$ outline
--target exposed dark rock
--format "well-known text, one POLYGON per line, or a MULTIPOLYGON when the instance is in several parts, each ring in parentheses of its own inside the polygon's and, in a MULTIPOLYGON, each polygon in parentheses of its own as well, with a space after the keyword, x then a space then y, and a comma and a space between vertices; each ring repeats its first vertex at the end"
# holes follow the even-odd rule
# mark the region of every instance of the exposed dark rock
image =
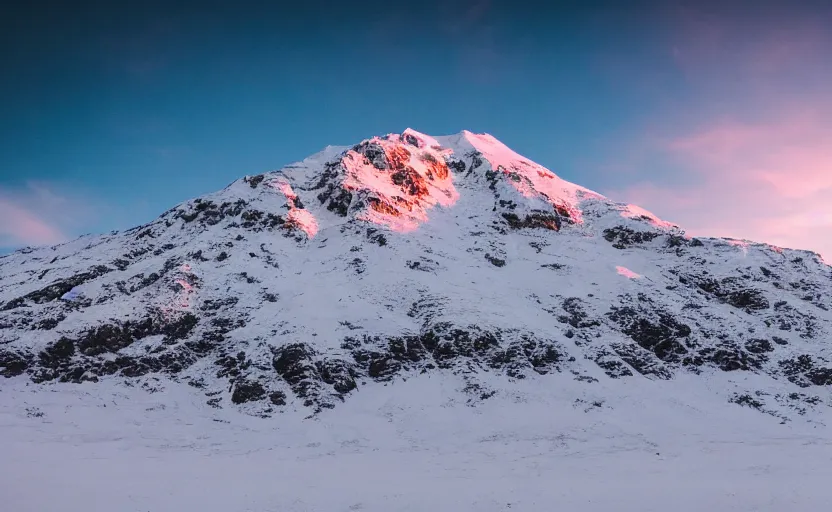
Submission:
POLYGON ((688 284, 692 282, 701 290, 716 297, 722 302, 727 303, 735 307, 749 311, 768 309, 770 305, 762 291, 756 289, 743 287, 742 283, 735 277, 727 277, 720 280, 712 278, 697 276, 680 276, 680 281, 683 284, 688 284))
POLYGON ((377 229, 373 228, 367 228, 366 233, 367 238, 374 243, 380 246, 384 246, 387 245, 387 238, 381 233, 377 233, 377 229))
POLYGON ((52 369, 56 369, 63 365, 67 364, 75 354, 75 341, 63 336, 60 340, 50 345, 43 351, 39 354, 39 361, 41 365, 52 369))
POLYGON ((325 204, 328 210, 340 216, 344 217, 348 214, 350 206, 353 200, 353 194, 348 190, 340 186, 337 180, 342 170, 340 163, 336 162, 331 162, 326 164, 317 184, 311 187, 311 190, 317 190, 324 189, 316 196, 321 204, 325 204))
POLYGON ((623 249, 635 245, 649 242, 662 234, 655 232, 646 232, 638 231, 622 226, 617 227, 605 229, 603 232, 604 239, 613 244, 614 248, 623 249))
POLYGON ((58 326, 58 324, 66 318, 65 315, 60 314, 56 317, 52 318, 46 318, 37 322, 30 327, 34 330, 51 330, 58 326))
POLYGON ((372 378, 378 381, 387 381, 392 379, 392 377, 401 371, 402 367, 401 363, 388 355, 385 355, 373 352, 369 354, 369 358, 368 375, 372 378))
POLYGON ((759 410, 763 407, 763 403, 748 394, 735 394, 729 401, 729 402, 759 410))
POLYGON ((166 343, 183 339, 188 336, 199 320, 193 315, 188 313, 172 321, 160 321, 149 316, 137 321, 127 321, 122 323, 104 324, 90 329, 83 333, 77 343, 80 353, 89 356, 94 356, 109 352, 115 353, 131 345, 137 340, 154 335, 164 335, 166 343))
POLYGON ((769 308, 769 302, 761 291, 752 289, 748 289, 730 292, 724 297, 725 301, 735 307, 753 310, 760 310, 769 308))
POLYGON ((269 398, 271 403, 276 406, 282 406, 286 405, 286 398, 287 398, 285 393, 281 391, 275 391, 269 394, 269 398))
POLYGON ((120 271, 124 271, 131 263, 131 262, 125 259, 120 258, 115 260, 111 263, 120 271))
POLYGON ((236 380, 242 373, 250 367, 251 363, 247 359, 244 351, 240 351, 234 356, 228 354, 222 353, 221 357, 213 363, 220 368, 216 374, 218 378, 228 377, 232 380, 236 380))
POLYGON ((164 341, 167 342, 181 340, 188 336, 198 323, 198 318, 191 313, 185 313, 185 314, 172 321, 167 321, 163 322, 158 332, 160 334, 165 336, 164 341))
POLYGON ((755 354, 761 354, 773 351, 774 349, 770 341, 765 339, 753 339, 745 342, 745 349, 749 352, 755 354))
POLYGON ((588 315, 584 310, 583 305, 583 301, 579 298, 575 297, 571 297, 564 300, 562 304, 562 309, 569 315, 559 315, 557 318, 560 323, 567 323, 574 328, 582 329, 600 326, 600 322, 594 319, 590 319, 588 315))
POLYGON ((115 324, 104 324, 86 331, 78 342, 80 352, 88 356, 100 355, 107 352, 114 353, 133 344, 136 340, 149 336, 156 332, 156 327, 150 317, 137 322, 127 321, 123 325, 115 324))
POLYGON ((205 300, 200 308, 203 311, 211 312, 230 308, 237 304, 239 298, 231 296, 223 299, 213 300, 211 299, 205 300))
POLYGON ((466 169, 466 165, 464 161, 448 158, 446 161, 449 169, 457 173, 463 173, 466 169))
POLYGON ((346 394, 353 390, 357 387, 355 380, 355 372, 351 364, 345 361, 338 359, 326 359, 317 363, 317 368, 320 374, 322 381, 333 386, 337 393, 346 394))
POLYGON ((476 355, 485 355, 499 346, 499 339, 495 334, 472 329, 466 330, 455 327, 446 323, 435 325, 433 329, 422 336, 421 340, 422 344, 433 356, 440 367, 450 368, 454 360, 463 357, 470 358, 476 355))
POLYGON ((602 353, 595 359, 595 363, 611 378, 617 378, 633 376, 633 374, 629 367, 621 361, 606 353, 602 353))
POLYGON ((190 211, 186 212, 183 210, 178 211, 176 216, 186 223, 190 223, 196 221, 200 224, 215 225, 227 218, 239 216, 248 203, 244 199, 239 199, 233 203, 229 202, 224 202, 219 205, 209 200, 195 199, 190 206, 190 211))
POLYGON ((379 144, 370 142, 365 142, 354 147, 354 150, 365 157, 369 163, 379 170, 386 170, 389 168, 385 151, 379 144))
MULTIPOLYGON (((705 363, 711 363, 723 371, 747 371, 760 368, 761 364, 766 360, 766 356, 756 355, 752 355, 742 350, 734 344, 729 343, 725 343, 714 347, 706 347, 697 352, 697 356, 705 363)), ((693 359, 694 363, 699 363, 699 360, 693 359)))
POLYGON ((642 375, 655 377, 664 380, 672 379, 672 372, 664 365, 649 351, 635 344, 629 343, 625 344, 621 343, 610 345, 617 355, 626 363, 642 375))
MULTIPOLYGON (((397 338, 390 338, 388 342, 388 349, 391 357, 397 361, 405 363, 415 363, 425 360, 428 356, 428 352, 423 343, 422 337, 412 336, 397 338)), ((429 334, 424 337, 433 341, 433 336, 429 334)))
POLYGON ((32 357, 28 355, 6 350, 0 348, 0 375, 9 378, 21 375, 27 371, 32 363, 32 357))
POLYGON ((671 248, 675 248, 682 247, 686 246, 690 244, 689 240, 683 236, 674 234, 670 234, 666 236, 666 247, 671 248))
POLYGON ((26 302, 24 298, 20 297, 21 298, 16 298, 11 300, 4 304, 0 311, 9 311, 21 307, 25 306, 26 302))
MULTIPOLYGON (((546 374, 554 370, 559 370, 558 364, 567 360, 562 350, 555 343, 537 340, 527 336, 522 336, 520 341, 509 344, 506 348, 495 350, 490 358, 489 366, 496 369, 505 369, 508 376, 514 378, 525 379, 524 370, 529 368, 539 374, 546 374)), ((494 349, 499 346, 494 338, 494 349)))
POLYGON ((614 308, 606 315, 621 327, 623 333, 627 334, 642 347, 654 353, 660 360, 668 362, 677 362, 689 351, 678 340, 691 334, 690 327, 676 320, 668 314, 663 312, 658 312, 658 321, 650 320, 643 312, 641 313, 631 307, 614 308))
POLYGON ((256 188, 265 178, 264 174, 261 174, 250 177, 247 177, 243 180, 249 184, 251 188, 256 188))
POLYGON ((513 229, 521 229, 525 228, 532 229, 541 228, 555 231, 559 231, 562 225, 561 218, 557 213, 534 212, 521 217, 514 213, 503 213, 502 216, 513 229))
POLYGON ((313 393, 319 387, 318 383, 322 380, 312 359, 314 352, 307 344, 295 343, 278 348, 274 350, 273 366, 275 370, 290 386, 297 396, 307 399, 305 404, 311 405, 315 402, 310 398, 313 393))
POLYGON ((259 382, 242 379, 237 379, 234 384, 234 388, 231 399, 232 403, 237 404, 261 400, 266 397, 266 390, 259 382))
POLYGON ((489 254, 485 254, 485 259, 491 263, 493 265, 497 267, 501 267, 505 266, 506 262, 504 259, 501 259, 493 256, 489 254))
POLYGON ((779 362, 780 367, 787 379, 801 387, 807 387, 811 385, 825 386, 832 385, 832 368, 817 367, 813 358, 809 355, 803 354, 794 359, 783 360, 779 362))

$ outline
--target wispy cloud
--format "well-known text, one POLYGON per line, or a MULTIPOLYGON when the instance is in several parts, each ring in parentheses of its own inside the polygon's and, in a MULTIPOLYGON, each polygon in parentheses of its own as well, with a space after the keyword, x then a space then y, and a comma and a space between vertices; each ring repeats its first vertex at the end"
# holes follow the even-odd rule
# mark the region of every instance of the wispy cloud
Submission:
POLYGON ((93 201, 76 192, 63 191, 60 187, 54 184, 33 181, 17 187, 0 186, 0 248, 14 248, 25 246, 50 245, 66 241, 77 233, 79 229, 87 226, 95 216, 96 208, 93 201))

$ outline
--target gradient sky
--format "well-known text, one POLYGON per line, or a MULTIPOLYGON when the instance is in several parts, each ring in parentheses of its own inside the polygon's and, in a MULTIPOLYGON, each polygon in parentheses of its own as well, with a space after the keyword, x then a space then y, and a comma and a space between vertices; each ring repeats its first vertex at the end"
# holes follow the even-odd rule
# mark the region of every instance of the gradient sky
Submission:
POLYGON ((275 169, 332 145, 349 145, 371 136, 411 128, 437 136, 467 130, 491 133, 509 146, 566 178, 618 200, 636 203, 698 235, 730 236, 819 251, 832 261, 832 27, 832 2, 699 1, 531 2, 504 1, 340 2, 305 0, 302 7, 278 8, 275 2, 112 2, 30 2, 25 6, 0 6, 0 251, 30 245, 54 243, 84 233, 123 229, 148 221, 179 202, 215 190, 244 175, 275 169))

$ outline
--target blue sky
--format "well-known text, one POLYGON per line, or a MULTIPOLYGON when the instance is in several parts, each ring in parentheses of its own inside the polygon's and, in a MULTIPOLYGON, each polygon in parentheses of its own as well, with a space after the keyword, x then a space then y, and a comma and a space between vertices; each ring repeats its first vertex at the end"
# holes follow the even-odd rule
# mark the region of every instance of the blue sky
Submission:
POLYGON ((0 244, 5 250, 93 232, 121 229, 148 221, 180 201, 221 188, 238 177, 274 169, 318 151, 327 144, 348 145, 374 135, 411 128, 438 135, 468 130, 490 132, 509 146, 568 179, 621 200, 636 202, 664 217, 716 235, 763 237, 786 245, 805 244, 818 228, 832 236, 832 207, 832 196, 792 190, 785 183, 765 179, 735 207, 750 212, 742 222, 712 192, 748 182, 748 174, 774 166, 775 175, 799 160, 816 186, 832 194, 832 181, 817 180, 830 162, 825 137, 832 135, 827 117, 812 117, 812 110, 832 107, 826 80, 830 79, 828 25, 830 9, 822 2, 754 3, 708 6, 699 1, 562 3, 485 1, 336 3, 311 0, 287 11, 265 2, 154 3, 126 7, 110 2, 86 2, 86 6, 38 5, 4 9, 1 45, 12 50, 2 56, 0 138, 0 244), (753 208, 760 199, 811 197, 813 211, 782 211, 777 214, 821 219, 796 240, 793 229, 764 231, 753 208), (788 125, 801 145, 811 133, 811 146, 791 156, 779 153, 751 169, 743 169, 742 156, 782 143, 785 151, 795 144, 773 135, 788 125))

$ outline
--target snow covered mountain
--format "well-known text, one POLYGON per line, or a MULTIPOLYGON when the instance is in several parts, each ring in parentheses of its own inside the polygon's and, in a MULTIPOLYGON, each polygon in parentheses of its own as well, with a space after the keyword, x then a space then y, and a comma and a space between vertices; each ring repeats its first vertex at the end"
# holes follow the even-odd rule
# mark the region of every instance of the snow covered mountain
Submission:
POLYGON ((489 135, 465 133, 434 138, 409 129, 402 133, 370 138, 351 148, 334 147, 278 171, 239 179, 221 191, 180 204, 147 225, 103 236, 88 236, 57 246, 22 250, 0 258, 0 374, 17 382, 31 381, 44 390, 59 383, 81 383, 87 391, 108 382, 140 383, 151 391, 155 382, 178 382, 212 408, 233 408, 264 417, 291 410, 307 416, 338 408, 373 385, 395 388, 418 376, 455 375, 468 404, 476 406, 527 381, 543 388, 566 376, 585 387, 642 379, 662 383, 680 379, 726 403, 758 410, 761 417, 822 423, 832 402, 832 270, 817 254, 745 241, 686 237, 682 229, 636 206, 619 203, 572 183, 519 155, 489 135))

